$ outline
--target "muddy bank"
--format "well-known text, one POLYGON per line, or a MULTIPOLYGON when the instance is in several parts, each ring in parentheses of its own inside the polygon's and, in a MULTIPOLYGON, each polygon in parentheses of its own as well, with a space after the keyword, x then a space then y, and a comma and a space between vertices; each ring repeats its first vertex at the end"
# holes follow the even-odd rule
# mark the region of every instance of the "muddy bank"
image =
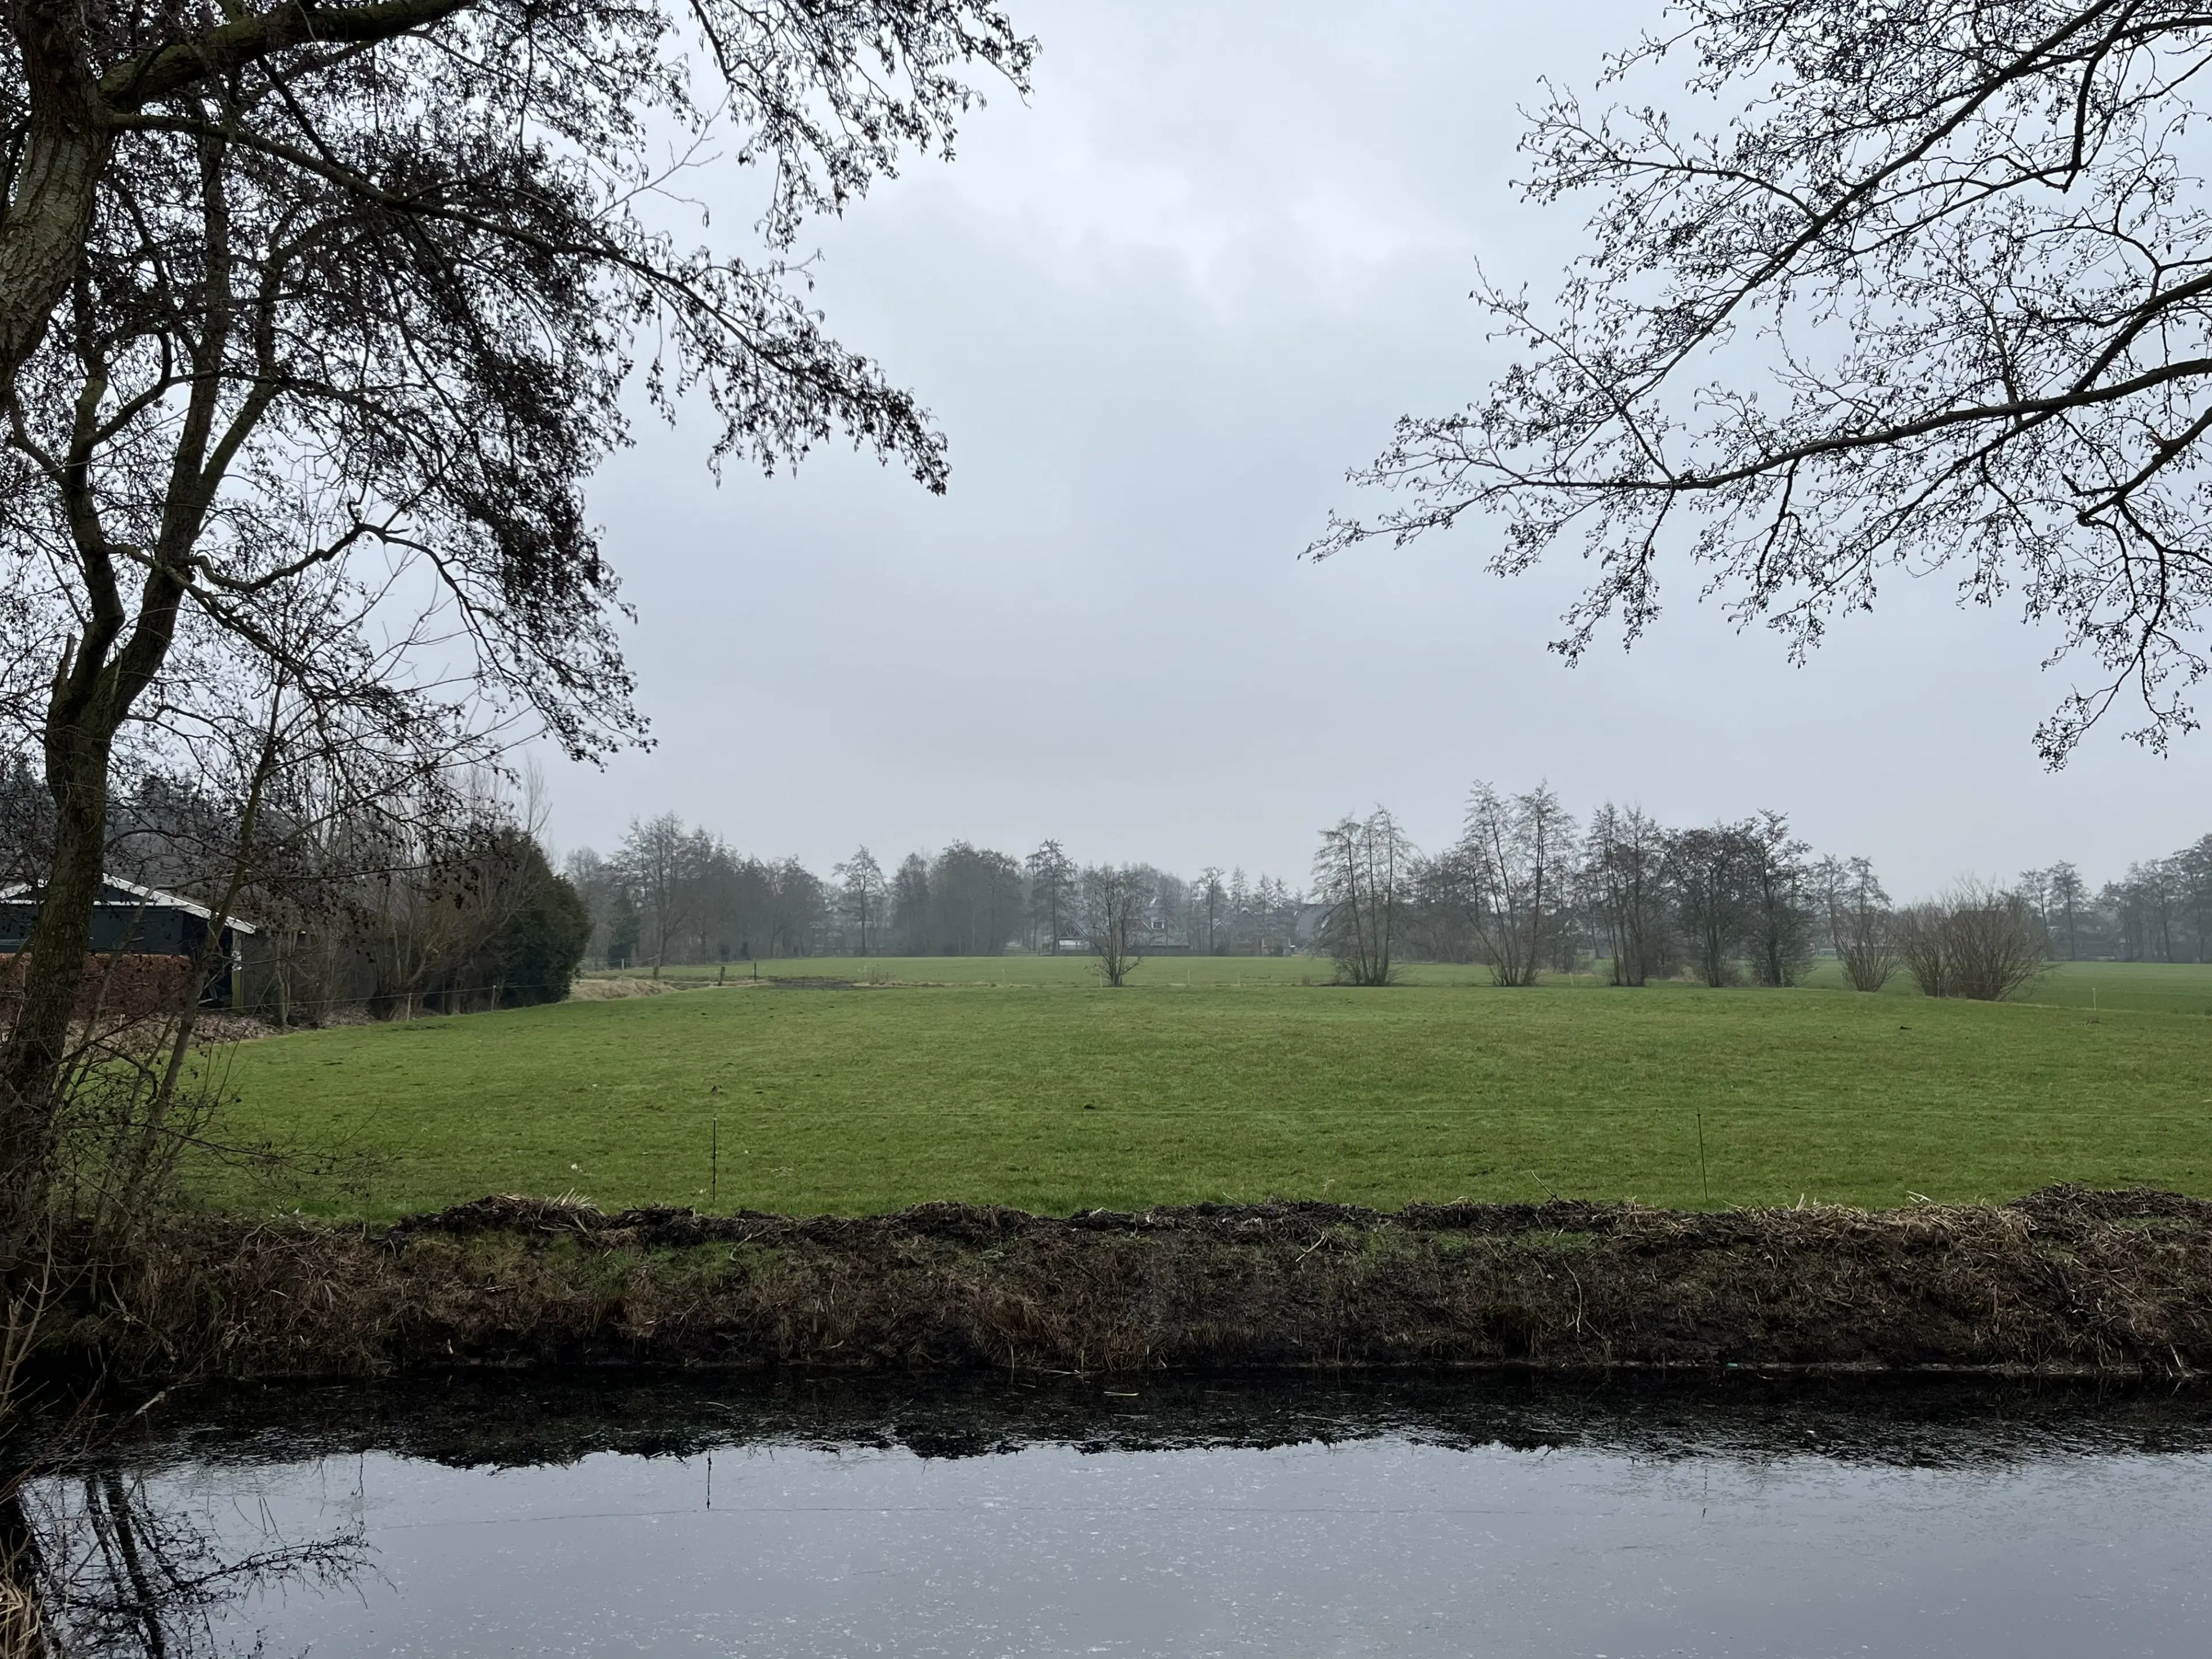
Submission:
POLYGON ((104 1266, 52 1326, 51 1353, 130 1378, 358 1376, 459 1365, 670 1364, 734 1368, 1085 1373, 1506 1365, 1565 1369, 1734 1366, 2173 1376, 2212 1371, 2212 1202, 2170 1194, 2054 1188, 2002 1206, 1683 1212, 1591 1204, 1413 1206, 1395 1214, 1297 1201, 1054 1218, 947 1203, 863 1219, 644 1210, 613 1214, 540 1200, 491 1198, 379 1231, 204 1217, 171 1221, 129 1260, 104 1266))
POLYGON ((1601 1377, 1528 1370, 1125 1374, 1085 1378, 974 1371, 845 1373, 573 1367, 522 1373, 478 1369, 362 1381, 222 1382, 169 1392, 143 1413, 130 1394, 115 1400, 114 1431, 86 1450, 76 1423, 60 1424, 46 1442, 64 1468, 125 1457, 138 1469, 258 1464, 379 1452, 459 1468, 568 1464, 594 1455, 691 1457, 726 1449, 902 1448, 929 1459, 993 1455, 1039 1446, 1127 1453, 1253 1449, 1389 1438, 1450 1449, 1584 1449, 1662 1461, 1708 1456, 1753 1462, 1818 1451, 1839 1461, 1904 1468, 1992 1466, 2053 1455, 2212 1454, 2212 1390, 2158 1382, 1786 1372, 1620 1370, 1601 1377))

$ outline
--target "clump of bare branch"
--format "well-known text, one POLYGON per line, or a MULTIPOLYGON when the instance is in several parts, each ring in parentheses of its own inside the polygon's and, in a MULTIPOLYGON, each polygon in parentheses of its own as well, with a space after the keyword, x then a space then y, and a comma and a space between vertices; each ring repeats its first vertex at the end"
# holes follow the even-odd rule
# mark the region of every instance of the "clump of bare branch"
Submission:
POLYGON ((1995 1001, 2009 998, 2035 982, 2048 969, 2048 939, 2041 921, 2022 895, 1985 883, 1968 880, 1938 899, 1909 908, 1901 916, 1900 954, 1924 994, 1995 1001))
POLYGON ((1329 908, 1319 929, 1319 944, 1334 959, 1339 981, 1357 987, 1391 984, 1400 968, 1395 957, 1407 888, 1416 863, 1416 852, 1389 811, 1378 807, 1364 820, 1346 817, 1323 832, 1313 866, 1316 899, 1329 908))
POLYGON ((1152 884, 1141 866, 1105 865, 1085 869, 1081 877, 1080 918, 1085 939, 1095 956, 1097 973, 1109 988, 1122 988, 1128 974, 1142 964, 1147 933, 1147 913, 1152 896, 1152 884))
POLYGON ((1898 921, 1870 862, 1861 856, 1844 860, 1831 857, 1823 860, 1815 872, 1823 899, 1830 940, 1847 982, 1856 992, 1880 992, 1899 967, 1897 940, 1898 921))
POLYGON ((1548 301, 1485 277, 1476 296, 1517 357, 1466 410, 1401 421, 1379 459, 1353 477, 1399 497, 1375 520, 1337 519, 1309 550, 1320 557, 1376 537, 1402 541, 1471 516, 1501 531, 1492 568, 1519 573, 1559 544, 1578 545, 1597 572, 1554 648, 1577 656, 1608 621, 1635 639, 1660 612, 1662 570, 1678 558, 1740 623, 1774 627, 1801 655, 1901 574, 1947 570, 1964 603, 2014 602, 2093 672, 2038 730, 2038 746, 2055 766, 2124 693, 2143 711, 2130 735, 2156 748, 2197 724, 2191 693, 2212 667, 2199 632, 2212 592, 2207 437, 2212 434, 2212 215, 2186 135, 2202 124, 2212 19, 2178 0, 1944 0, 1898 6, 1847 0, 1682 0, 1668 25, 1609 59, 1605 82, 1637 91, 1603 109, 1549 88, 1522 142, 1531 202, 1595 198, 1585 247, 1548 301), (1692 125, 1689 108, 1718 107, 1716 126, 1692 125))
POLYGON ((1484 781, 1472 787, 1456 856, 1466 882, 1474 927, 1495 982, 1502 986, 1533 986, 1550 950, 1557 945, 1567 915, 1577 838, 1576 822, 1547 784, 1508 798, 1484 781))

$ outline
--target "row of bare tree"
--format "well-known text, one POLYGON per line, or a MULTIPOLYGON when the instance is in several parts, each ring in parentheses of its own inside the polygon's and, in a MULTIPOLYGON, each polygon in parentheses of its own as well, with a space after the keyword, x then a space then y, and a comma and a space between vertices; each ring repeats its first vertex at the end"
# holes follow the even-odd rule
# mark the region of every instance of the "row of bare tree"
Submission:
POLYGON ((1144 863, 1081 866, 1054 840, 1024 858, 961 841, 933 854, 911 853, 890 870, 864 845, 820 878, 794 858, 766 860, 739 853, 710 831, 669 814, 635 823, 611 855, 582 848, 568 855, 565 871, 592 916, 591 956, 612 966, 652 966, 811 955, 988 956, 1015 949, 1052 954, 1066 947, 1088 950, 1104 927, 1098 894, 1109 891, 1115 957, 1135 962, 1148 954, 1279 954, 1293 948, 1304 896, 1276 878, 1209 866, 1193 880, 1144 863))
POLYGON ((592 916, 592 955, 616 965, 816 954, 978 955, 1078 948, 1128 966, 1153 953, 1271 954, 1313 947, 1335 957, 1347 981, 1382 983, 1405 959, 1485 963, 1501 985, 1530 985, 1540 972, 1600 971, 1625 987, 1686 975, 1709 985, 1793 986, 1825 952, 1855 988, 1878 990, 1902 969, 1933 994, 2008 996, 2051 957, 2101 953, 2132 958, 2212 951, 2212 837, 2093 893, 2069 863, 2025 872, 2014 886, 1971 881, 1921 903, 1897 906, 1866 858, 1817 855, 1778 811, 1686 829, 1664 826, 1638 807, 1607 803, 1580 822, 1546 786, 1513 794, 1481 782, 1472 788, 1459 836, 1436 854, 1417 849, 1389 811, 1343 820, 1322 832, 1310 896, 1277 879, 1210 866, 1191 881, 1148 865, 1080 866, 1054 841, 1023 859, 963 842, 886 869, 865 846, 821 879, 796 860, 751 859, 672 815, 635 823, 615 855, 576 853, 567 867, 592 916))
POLYGON ((1823 948, 1837 957, 1847 983, 1862 991, 1880 990, 1902 966, 1929 995, 2009 996, 2041 971, 2049 951, 2041 913, 2023 892, 1972 882, 1926 903, 1895 908, 1867 859, 1817 858, 1778 811, 1702 827, 1668 830, 1639 808, 1606 804, 1580 824, 1547 786, 1510 795, 1481 781, 1471 790, 1459 838, 1437 854, 1421 853, 1386 808, 1324 830, 1314 867, 1316 897, 1327 907, 1317 939, 1350 984, 1386 984, 1406 957, 1486 963, 1498 985, 1529 986, 1545 969, 1563 973, 1601 966, 1614 984, 1632 987, 1685 974, 1715 988, 1743 981, 1778 988, 1798 983, 1823 948))
POLYGON ((2212 961, 2212 836, 2207 836, 2165 857, 2130 864, 2123 878, 2093 890, 2070 861, 2022 872, 2017 889, 2042 918, 2051 935, 2054 950, 2067 958, 2107 957, 2128 961, 2212 961))

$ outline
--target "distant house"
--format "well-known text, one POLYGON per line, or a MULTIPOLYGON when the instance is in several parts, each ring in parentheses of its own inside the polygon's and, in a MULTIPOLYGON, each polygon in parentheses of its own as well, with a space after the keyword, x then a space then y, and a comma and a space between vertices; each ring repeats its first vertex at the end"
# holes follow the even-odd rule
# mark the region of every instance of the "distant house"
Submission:
MULTIPOLYGON (((197 957, 205 949, 215 913, 207 907, 185 897, 110 876, 103 880, 94 909, 89 949, 97 953, 197 957)), ((239 987, 244 940, 259 931, 244 920, 228 919, 210 964, 210 980, 203 994, 202 1006, 222 1006, 233 1002, 239 987)), ((41 908, 39 890, 30 885, 20 884, 0 889, 0 955, 25 950, 41 908)))
MULTIPOLYGON (((1165 933, 1146 930, 1133 933, 1128 943, 1132 957, 1180 957, 1197 954, 1193 946, 1183 939, 1165 933)), ((1093 944, 1087 939, 1066 939, 1048 943, 1048 949, 1054 955, 1088 955, 1093 952, 1093 944)))

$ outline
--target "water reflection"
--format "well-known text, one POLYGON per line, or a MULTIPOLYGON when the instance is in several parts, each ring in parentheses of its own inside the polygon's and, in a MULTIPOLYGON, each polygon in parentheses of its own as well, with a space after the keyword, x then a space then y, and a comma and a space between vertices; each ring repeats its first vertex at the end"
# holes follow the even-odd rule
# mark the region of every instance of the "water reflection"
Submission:
POLYGON ((19 1474, 0 1486, 0 1654, 6 1659, 91 1659, 117 1655, 170 1659, 237 1650, 231 1620, 241 1604, 282 1585, 324 1591, 349 1584, 368 1562, 368 1553, 356 1528, 290 1541, 270 1515, 256 1528, 208 1525, 161 1482, 108 1462, 78 1472, 19 1474))
POLYGON ((1473 1654, 1723 1655, 2201 1653, 2212 1518, 2212 1407, 2203 1397, 2030 1389, 1604 1385, 1453 1379, 1352 1384, 692 1383, 494 1379, 380 1389, 232 1392, 153 1413, 120 1458, 42 1488, 33 1533, 101 1539, 82 1628, 112 1632, 113 1650, 269 1650, 354 1654, 1473 1654), (123 1492, 135 1540, 164 1528, 169 1584, 202 1586, 187 1645, 128 1647, 139 1607, 109 1484, 123 1492))

